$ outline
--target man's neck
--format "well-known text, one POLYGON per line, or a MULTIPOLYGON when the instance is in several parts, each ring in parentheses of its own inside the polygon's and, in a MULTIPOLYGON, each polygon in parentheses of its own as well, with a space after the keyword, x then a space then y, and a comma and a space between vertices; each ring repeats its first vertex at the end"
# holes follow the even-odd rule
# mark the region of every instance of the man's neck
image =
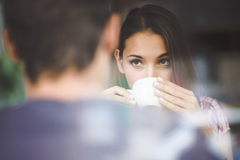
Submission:
POLYGON ((83 72, 77 72, 71 69, 66 71, 59 77, 54 79, 44 76, 40 76, 40 77, 35 85, 29 82, 27 78, 26 77, 25 83, 25 87, 26 95, 27 99, 33 100, 42 99, 48 99, 66 102, 92 98, 93 97, 95 97, 100 90, 102 86, 99 85, 99 83, 96 83, 96 80, 93 80, 92 77, 87 74, 83 72))

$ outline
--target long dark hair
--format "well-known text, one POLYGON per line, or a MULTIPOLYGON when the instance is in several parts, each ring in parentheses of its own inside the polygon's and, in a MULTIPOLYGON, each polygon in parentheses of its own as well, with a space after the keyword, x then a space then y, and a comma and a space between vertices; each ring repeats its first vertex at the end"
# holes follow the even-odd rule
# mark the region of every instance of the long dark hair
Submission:
MULTIPOLYGON (((171 12, 164 8, 159 6, 153 5, 145 5, 140 8, 134 8, 128 13, 126 18, 121 28, 120 35, 120 42, 119 46, 120 54, 121 59, 123 55, 123 51, 125 47, 125 41, 133 35, 133 34, 141 32, 148 32, 160 35, 163 39, 165 43, 166 48, 170 56, 172 66, 173 76, 173 82, 178 85, 190 90, 193 90, 195 84, 200 84, 200 81, 196 72, 191 55, 186 42, 183 31, 180 24, 178 20, 171 12)), ((196 96, 199 97, 202 91, 195 91, 196 96)))

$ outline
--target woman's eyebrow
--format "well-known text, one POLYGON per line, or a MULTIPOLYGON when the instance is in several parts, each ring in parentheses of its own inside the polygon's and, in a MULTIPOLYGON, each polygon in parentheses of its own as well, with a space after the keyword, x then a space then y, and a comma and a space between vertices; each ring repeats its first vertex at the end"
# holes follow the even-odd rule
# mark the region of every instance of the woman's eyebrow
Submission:
POLYGON ((170 55, 168 54, 170 53, 165 53, 161 55, 157 58, 162 58, 162 57, 170 55))
POLYGON ((136 55, 129 55, 128 57, 127 55, 127 59, 129 57, 134 57, 138 58, 143 59, 143 57, 136 55))
MULTIPOLYGON (((138 55, 129 55, 128 57, 127 55, 127 59, 129 57, 134 57, 142 59, 144 58, 138 55)), ((157 58, 162 58, 162 57, 170 55, 168 54, 170 53, 165 53, 161 55, 157 58)))

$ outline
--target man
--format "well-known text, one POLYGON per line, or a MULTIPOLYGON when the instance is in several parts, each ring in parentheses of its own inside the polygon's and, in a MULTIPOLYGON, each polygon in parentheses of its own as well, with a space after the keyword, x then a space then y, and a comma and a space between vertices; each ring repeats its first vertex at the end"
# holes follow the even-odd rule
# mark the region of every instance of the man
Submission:
POLYGON ((3 33, 5 45, 8 52, 13 59, 19 61, 24 61, 26 76, 25 80, 26 90, 26 95, 28 99, 40 99, 49 98, 57 100, 71 101, 91 97, 99 91, 105 81, 109 67, 111 55, 112 51, 117 47, 120 19, 118 14, 112 14, 111 17, 109 11, 110 5, 109 0, 93 0, 89 1, 85 0, 43 0, 27 1, 3 0, 2 2, 5 27, 3 33))
MULTIPOLYGON (((87 149, 85 144, 90 144, 87 138, 95 143, 100 142, 98 137, 90 136, 85 126, 85 133, 80 132, 84 126, 84 121, 88 124, 88 117, 91 117, 91 109, 101 108, 101 113, 105 109, 107 114, 109 108, 118 109, 109 103, 101 100, 94 100, 101 90, 108 78, 108 71, 110 67, 111 58, 113 51, 118 46, 118 38, 120 22, 120 16, 116 13, 111 14, 109 10, 111 9, 109 0, 1 0, 5 26, 3 32, 4 43, 7 51, 14 61, 22 61, 25 68, 25 75, 24 80, 27 102, 17 106, 6 109, 0 112, 0 159, 59 159, 83 159, 99 155, 97 154, 87 153, 95 149, 87 149), (89 111, 82 115, 84 109, 89 111)), ((96 117, 96 120, 101 119, 96 117)))

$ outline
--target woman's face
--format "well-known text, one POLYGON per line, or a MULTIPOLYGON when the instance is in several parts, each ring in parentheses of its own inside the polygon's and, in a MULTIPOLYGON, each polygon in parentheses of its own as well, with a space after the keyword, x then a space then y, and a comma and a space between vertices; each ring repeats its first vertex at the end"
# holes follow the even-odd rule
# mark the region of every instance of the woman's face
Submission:
POLYGON ((135 34, 126 40, 125 44, 125 48, 123 51, 123 55, 122 60, 119 56, 119 51, 115 51, 115 55, 118 65, 119 71, 125 75, 130 88, 132 89, 133 83, 138 80, 142 78, 149 77, 156 77, 160 76, 164 79, 171 81, 172 79, 172 66, 170 63, 170 58, 165 46, 164 41, 159 35, 146 32, 140 32, 135 34))

